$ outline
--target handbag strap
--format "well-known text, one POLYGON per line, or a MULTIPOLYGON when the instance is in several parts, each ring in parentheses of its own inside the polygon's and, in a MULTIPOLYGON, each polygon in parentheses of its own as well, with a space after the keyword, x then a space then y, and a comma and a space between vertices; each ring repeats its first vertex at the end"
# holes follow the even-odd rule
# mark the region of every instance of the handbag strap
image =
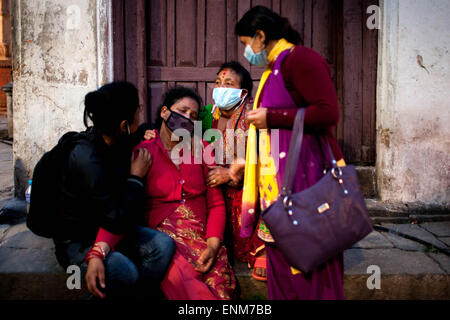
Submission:
MULTIPOLYGON (((288 154, 281 191, 281 196, 288 196, 292 193, 292 189, 300 155, 301 148, 303 139, 304 127, 304 120, 305 112, 306 108, 300 108, 297 112, 291 137, 288 154)), ((332 167, 337 168, 336 160, 335 159, 329 143, 327 143, 328 150, 332 161, 332 167)))
POLYGON ((298 162, 302 144, 304 128, 304 120, 305 108, 301 108, 297 111, 295 119, 289 147, 288 156, 286 164, 281 192, 281 196, 287 196, 291 194, 291 192, 298 162))

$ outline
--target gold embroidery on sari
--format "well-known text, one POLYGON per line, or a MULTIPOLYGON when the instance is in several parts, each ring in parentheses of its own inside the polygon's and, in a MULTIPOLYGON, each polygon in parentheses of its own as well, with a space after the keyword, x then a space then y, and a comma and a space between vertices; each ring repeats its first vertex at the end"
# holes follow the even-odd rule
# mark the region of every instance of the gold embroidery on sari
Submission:
MULTIPOLYGON (((178 248, 182 248, 183 255, 186 259, 194 268, 197 267, 197 261, 207 246, 204 238, 205 234, 205 228, 190 208, 184 205, 180 205, 174 212, 175 215, 167 217, 156 229, 167 234, 176 242, 178 248), (187 226, 183 227, 185 221, 187 222, 187 226), (195 230, 199 226, 199 231, 195 230)), ((210 288, 217 295, 222 299, 231 299, 236 286, 233 272, 228 262, 226 249, 223 245, 218 252, 216 261, 209 272, 204 275, 204 281, 210 288), (225 265, 220 267, 223 262, 225 265)))

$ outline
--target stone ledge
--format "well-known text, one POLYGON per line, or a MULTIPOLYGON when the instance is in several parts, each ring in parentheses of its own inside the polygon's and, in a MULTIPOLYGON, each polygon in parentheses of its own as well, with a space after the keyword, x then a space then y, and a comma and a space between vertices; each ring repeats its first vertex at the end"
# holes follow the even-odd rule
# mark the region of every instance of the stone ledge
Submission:
MULTIPOLYGON (((424 246, 392 234, 375 231, 349 249, 344 252, 344 290, 346 299, 450 299, 450 257, 430 251, 424 246), (378 265, 381 271, 381 290, 369 290, 366 285, 369 275, 366 270, 371 265, 378 265)), ((89 296, 82 279, 82 290, 70 290, 65 286, 69 275, 56 263, 52 241, 32 234, 23 223, 13 226, 1 226, 0 261, 0 300, 25 300, 29 299, 46 300, 61 300, 84 299, 89 296)), ((251 278, 251 271, 245 263, 235 263, 234 267, 241 291, 241 298, 245 300, 254 300, 267 299, 267 284, 251 278)), ((426 237, 431 241, 439 235, 448 236, 447 224, 428 223, 422 228, 416 225, 407 225, 397 226, 404 232, 411 232, 418 236, 426 237)))
MULTIPOLYGON (((381 274, 381 289, 369 290, 367 284, 368 274, 346 274, 344 276, 344 292, 346 300, 407 300, 450 299, 450 274, 381 274)), ((81 290, 67 290, 66 283, 68 275, 63 273, 54 274, 48 273, 11 273, 7 274, 0 274, 0 300, 82 300, 88 298, 89 294, 83 281, 81 290)), ((249 275, 237 275, 241 291, 241 300, 262 300, 267 299, 267 288, 266 283, 255 280, 249 275)))
POLYGON ((367 287, 367 283, 368 275, 344 275, 344 295, 347 300, 450 300, 450 275, 446 274, 422 274, 416 275, 402 274, 400 275, 382 275, 380 280, 381 288, 370 290, 367 287))
POLYGON ((64 273, 0 273, 0 300, 79 300, 86 299, 89 295, 83 280, 81 290, 69 290, 66 285, 68 275, 64 273))
POLYGON ((442 205, 433 205, 422 203, 393 203, 383 202, 378 199, 365 199, 367 208, 372 217, 404 218, 409 218, 410 220, 419 219, 425 219, 428 217, 435 217, 439 221, 450 220, 450 207, 442 205))
MULTIPOLYGON (((382 275, 380 282, 381 284, 380 289, 368 289, 367 286, 368 275, 354 275, 344 274, 344 296, 346 300, 450 300, 450 275, 446 274, 430 274, 410 275, 406 274, 396 275, 382 275)), ((257 281, 250 277, 243 277, 238 277, 242 290, 241 298, 245 300, 262 300, 267 299, 267 292, 266 285, 257 281)))

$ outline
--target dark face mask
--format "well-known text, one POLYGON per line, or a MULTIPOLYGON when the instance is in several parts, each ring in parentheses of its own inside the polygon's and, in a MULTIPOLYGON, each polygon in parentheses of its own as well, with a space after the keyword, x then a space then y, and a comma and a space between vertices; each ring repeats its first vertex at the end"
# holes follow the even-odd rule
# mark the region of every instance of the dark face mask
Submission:
POLYGON ((194 123, 191 119, 187 118, 180 114, 176 112, 169 110, 170 111, 170 115, 167 120, 163 120, 168 128, 173 132, 177 129, 184 129, 186 130, 192 135, 194 131, 194 123))

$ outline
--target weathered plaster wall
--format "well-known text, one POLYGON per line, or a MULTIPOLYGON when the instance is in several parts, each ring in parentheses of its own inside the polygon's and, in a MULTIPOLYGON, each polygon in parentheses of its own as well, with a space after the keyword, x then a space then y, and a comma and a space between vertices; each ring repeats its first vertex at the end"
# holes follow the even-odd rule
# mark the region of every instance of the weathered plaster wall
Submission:
POLYGON ((382 25, 379 35, 379 52, 377 112, 377 174, 378 190, 381 200, 389 202, 422 203, 433 206, 450 207, 450 43, 449 21, 450 13, 450 2, 446 0, 381 0, 382 25))
POLYGON ((23 196, 25 186, 32 173, 32 169, 43 153, 52 147, 63 133, 72 130, 80 130, 84 128, 82 120, 84 94, 111 79, 111 57, 108 50, 109 30, 108 18, 110 11, 110 1, 102 0, 49 0, 41 1, 18 0, 12 2, 11 14, 12 18, 13 72, 14 82, 13 101, 14 123, 14 152, 16 196, 23 196))

